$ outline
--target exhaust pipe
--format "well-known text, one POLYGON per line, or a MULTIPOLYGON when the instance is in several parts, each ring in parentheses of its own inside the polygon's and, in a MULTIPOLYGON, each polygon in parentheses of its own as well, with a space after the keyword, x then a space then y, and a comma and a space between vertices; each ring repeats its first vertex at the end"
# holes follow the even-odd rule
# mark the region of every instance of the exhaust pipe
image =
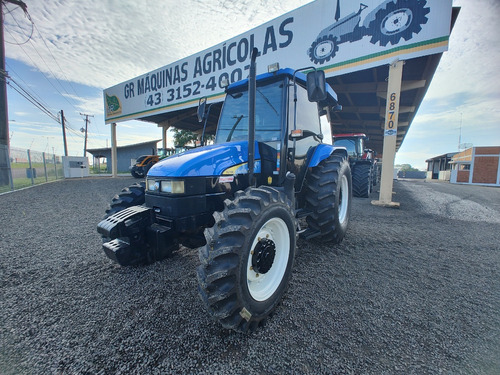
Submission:
POLYGON ((249 91, 248 95, 249 109, 249 124, 248 147, 248 158, 249 180, 249 186, 255 186, 254 176, 255 152, 255 118, 256 96, 256 59, 258 52, 258 48, 253 48, 251 55, 251 60, 250 65, 248 83, 249 81, 249 91))

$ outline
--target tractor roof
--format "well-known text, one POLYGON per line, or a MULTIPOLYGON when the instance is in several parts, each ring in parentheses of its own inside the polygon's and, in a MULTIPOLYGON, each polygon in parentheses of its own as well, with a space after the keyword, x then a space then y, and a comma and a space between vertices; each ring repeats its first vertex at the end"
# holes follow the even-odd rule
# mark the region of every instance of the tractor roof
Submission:
POLYGON ((336 138, 369 138, 363 133, 345 133, 341 134, 334 134, 333 137, 336 138))
MULTIPOLYGON (((267 73, 259 74, 256 78, 257 82, 261 82, 265 80, 275 78, 275 77, 286 76, 292 80, 293 80, 295 70, 288 68, 284 69, 280 69, 276 71, 271 73, 267 73)), ((326 87, 327 91, 327 95, 326 104, 334 106, 338 104, 338 99, 336 93, 327 82, 326 87)), ((239 88, 243 86, 248 85, 248 78, 231 84, 227 87, 226 91, 231 91, 239 88)), ((295 79, 301 86, 306 87, 306 75, 301 72, 295 72, 295 79)))

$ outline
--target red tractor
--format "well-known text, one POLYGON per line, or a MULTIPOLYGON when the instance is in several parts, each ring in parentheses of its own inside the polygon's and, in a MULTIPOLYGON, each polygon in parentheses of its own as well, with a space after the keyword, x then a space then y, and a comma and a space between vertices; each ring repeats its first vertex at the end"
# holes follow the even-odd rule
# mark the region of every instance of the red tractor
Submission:
POLYGON ((368 198, 372 191, 374 186, 376 186, 379 180, 379 170, 375 151, 365 148, 365 142, 369 139, 364 133, 350 133, 348 134, 337 134, 333 136, 333 141, 335 146, 346 147, 349 157, 349 161, 352 173, 353 196, 368 198))

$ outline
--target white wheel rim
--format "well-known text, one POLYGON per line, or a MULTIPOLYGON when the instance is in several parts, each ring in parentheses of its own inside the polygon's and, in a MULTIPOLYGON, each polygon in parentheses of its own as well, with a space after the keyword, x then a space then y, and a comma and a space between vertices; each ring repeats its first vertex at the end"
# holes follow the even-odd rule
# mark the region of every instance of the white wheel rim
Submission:
POLYGON ((334 48, 334 45, 332 41, 324 41, 316 46, 315 50, 315 54, 317 58, 322 58, 327 56, 331 54, 334 48))
POLYGON ((290 240, 288 228, 285 222, 280 218, 272 218, 265 223, 260 229, 253 241, 248 258, 247 267, 247 287, 252 298, 257 301, 264 301, 268 299, 273 295, 280 285, 286 271, 290 254, 290 240), (252 265, 252 258, 253 252, 260 239, 267 239, 274 242, 275 246, 275 255, 273 263, 270 269, 265 274, 260 274, 254 271, 252 265))
POLYGON ((412 13, 410 9, 399 9, 399 10, 392 12, 385 17, 383 21, 381 30, 384 35, 390 35, 402 31, 407 28, 411 21, 412 13))
POLYGON ((338 212, 339 221, 342 225, 344 223, 347 217, 348 206, 349 202, 349 187, 347 177, 343 174, 340 181, 339 199, 338 212))

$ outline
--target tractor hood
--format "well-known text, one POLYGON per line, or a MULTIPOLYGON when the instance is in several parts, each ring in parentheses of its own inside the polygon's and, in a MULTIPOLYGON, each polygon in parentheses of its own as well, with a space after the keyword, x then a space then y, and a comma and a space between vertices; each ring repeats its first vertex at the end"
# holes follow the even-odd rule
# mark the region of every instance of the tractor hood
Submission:
MULTIPOLYGON (((198 177, 221 176, 226 169, 243 164, 240 169, 239 167, 236 173, 248 173, 248 168, 246 164, 248 161, 248 141, 239 141, 206 146, 186 151, 180 154, 173 155, 155 164, 148 172, 148 177, 198 177)), ((256 141, 255 152, 255 173, 260 173, 260 163, 256 161, 260 158, 257 141, 256 141)))

